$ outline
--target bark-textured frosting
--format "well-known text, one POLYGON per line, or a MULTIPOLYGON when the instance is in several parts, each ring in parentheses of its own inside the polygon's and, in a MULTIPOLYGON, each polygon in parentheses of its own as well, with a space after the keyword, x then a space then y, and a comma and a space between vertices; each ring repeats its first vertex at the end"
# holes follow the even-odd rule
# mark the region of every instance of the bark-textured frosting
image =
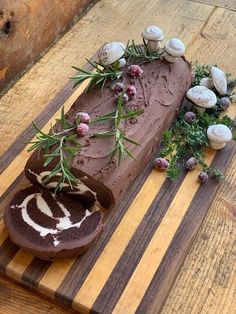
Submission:
MULTIPOLYGON (((132 109, 144 109, 144 113, 138 117, 136 121, 125 121, 124 126, 126 135, 139 142, 141 146, 128 145, 128 148, 137 159, 135 160, 128 158, 122 160, 120 166, 116 166, 115 162, 109 163, 109 153, 112 149, 114 142, 113 138, 103 138, 89 137, 94 133, 105 131, 112 126, 108 123, 92 124, 88 135, 83 138, 78 138, 84 146, 81 152, 73 158, 71 171, 88 187, 87 191, 84 186, 77 186, 78 196, 86 198, 85 192, 91 202, 97 200, 103 207, 108 207, 115 203, 126 190, 137 175, 145 166, 149 160, 152 153, 159 145, 164 130, 170 127, 182 100, 191 83, 191 70, 188 62, 184 58, 180 58, 174 63, 169 63, 165 61, 157 61, 150 63, 143 64, 141 67, 144 72, 141 78, 134 78, 129 75, 127 68, 121 79, 125 85, 134 84, 137 90, 137 97, 129 101, 128 106, 132 109)), ((70 121, 74 121, 78 112, 88 112, 93 120, 97 116, 114 111, 116 107, 114 93, 111 88, 110 83, 107 83, 101 95, 101 86, 97 86, 88 93, 83 93, 72 106, 67 115, 70 121)), ((25 169, 26 175, 31 182, 41 182, 40 174, 46 170, 52 170, 53 164, 46 168, 43 167, 44 159, 42 154, 38 157, 38 152, 35 152, 28 161, 25 169)))
POLYGON ((4 220, 9 232, 9 235, 13 243, 31 252, 40 258, 50 260, 60 257, 67 257, 82 254, 89 246, 96 239, 103 229, 102 220, 102 215, 100 211, 91 211, 84 208, 77 202, 64 196, 55 196, 52 192, 35 185, 17 193, 5 211, 4 216, 4 220))

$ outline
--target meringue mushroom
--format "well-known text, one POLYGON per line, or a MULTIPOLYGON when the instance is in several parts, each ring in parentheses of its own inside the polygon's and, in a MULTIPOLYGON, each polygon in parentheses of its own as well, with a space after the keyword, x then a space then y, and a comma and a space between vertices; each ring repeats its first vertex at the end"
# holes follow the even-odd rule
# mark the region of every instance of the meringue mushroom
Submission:
POLYGON ((147 26, 141 34, 144 40, 147 40, 147 48, 151 51, 155 51, 157 52, 160 48, 160 43, 164 38, 162 30, 159 27, 155 26, 151 25, 153 26, 147 26))
POLYGON ((214 85, 212 79, 207 77, 205 77, 200 80, 200 85, 203 86, 207 87, 209 89, 213 89, 214 87, 214 85))
POLYGON ((227 92, 227 81, 225 73, 223 71, 216 67, 212 66, 211 69, 211 74, 213 83, 216 89, 220 95, 225 95, 227 92))
POLYGON ((214 92, 204 86, 194 86, 188 90, 186 94, 187 98, 191 100, 195 105, 195 109, 199 112, 203 112, 207 109, 205 108, 209 108, 214 107, 217 102, 217 98, 214 92))
POLYGON ((173 38, 171 39, 165 43, 164 48, 164 58, 169 62, 174 62, 185 53, 185 46, 183 42, 177 38, 173 38))
POLYGON ((121 42, 113 42, 105 44, 99 51, 98 54, 98 58, 99 62, 105 65, 110 65, 120 59, 121 59, 125 52, 125 45, 121 42))
POLYGON ((224 147, 228 141, 229 142, 232 138, 232 133, 231 131, 226 125, 222 124, 218 124, 216 125, 211 125, 207 130, 207 134, 211 148, 217 150, 224 148, 224 147))

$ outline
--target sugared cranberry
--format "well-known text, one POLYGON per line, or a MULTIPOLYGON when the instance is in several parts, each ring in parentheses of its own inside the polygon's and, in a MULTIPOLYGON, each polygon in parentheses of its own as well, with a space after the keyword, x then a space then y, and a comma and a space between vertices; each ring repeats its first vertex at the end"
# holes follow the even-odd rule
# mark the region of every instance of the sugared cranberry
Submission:
POLYGON ((126 92, 129 98, 131 99, 135 97, 137 93, 137 90, 134 85, 128 85, 126 92))
POLYGON ((198 176, 198 181, 201 183, 205 183, 208 179, 208 174, 206 172, 202 171, 198 176))
POLYGON ((78 117, 80 118, 80 122, 83 123, 87 124, 90 123, 90 117, 88 113, 84 112, 80 112, 77 114, 77 118, 78 117))
POLYGON ((159 157, 160 158, 155 158, 154 161, 154 167, 158 169, 165 170, 169 167, 169 163, 166 159, 159 157))
POLYGON ((194 157, 189 158, 186 162, 186 169, 191 170, 197 167, 198 163, 197 159, 194 157))
POLYGON ((134 77, 139 77, 143 74, 143 70, 141 69, 139 65, 130 65, 128 69, 130 75, 134 77))
POLYGON ((184 115, 184 119, 187 123, 192 124, 194 121, 195 123, 196 118, 196 114, 190 111, 186 112, 184 115))
POLYGON ((119 93, 123 91, 125 87, 125 85, 123 83, 119 82, 117 82, 114 87, 114 91, 117 93, 119 93))
POLYGON ((229 107, 231 103, 230 99, 227 97, 223 97, 219 99, 217 103, 217 104, 222 110, 226 111, 229 107))
POLYGON ((89 129, 89 126, 88 125, 84 123, 80 123, 77 127, 77 132, 79 136, 84 136, 88 133, 89 129))
MULTIPOLYGON (((123 95, 123 104, 127 104, 129 100, 129 96, 125 93, 123 95)), ((117 104, 121 96, 121 93, 119 93, 115 95, 115 98, 117 104)))

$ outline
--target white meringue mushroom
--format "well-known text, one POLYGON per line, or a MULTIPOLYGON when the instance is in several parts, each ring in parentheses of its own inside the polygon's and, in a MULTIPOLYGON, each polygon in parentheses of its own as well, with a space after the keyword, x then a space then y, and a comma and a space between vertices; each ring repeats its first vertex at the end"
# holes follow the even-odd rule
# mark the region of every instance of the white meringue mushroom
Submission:
POLYGON ((217 98, 214 92, 204 86, 201 86, 197 85, 199 86, 195 86, 189 89, 186 94, 187 98, 191 100, 195 105, 196 110, 199 112, 203 112, 207 109, 205 108, 210 108, 214 106, 217 102, 217 98))
POLYGON ((171 39, 165 43, 164 48, 164 58, 169 62, 174 62, 185 53, 185 46, 183 42, 177 38, 173 38, 171 39))
POLYGON ((227 81, 225 73, 223 71, 216 67, 212 66, 211 69, 211 74, 213 83, 216 89, 219 93, 221 95, 225 95, 227 92, 227 81))
POLYGON ((207 134, 211 148, 217 150, 224 148, 224 147, 228 141, 229 142, 232 138, 232 133, 230 129, 225 125, 221 124, 216 124, 218 125, 211 125, 207 130, 207 134))
POLYGON ((125 51, 125 45, 121 42, 113 42, 105 44, 99 51, 98 54, 98 58, 99 62, 105 65, 110 65, 120 59, 124 55, 125 51))
POLYGON ((214 85, 212 79, 207 77, 205 77, 200 80, 200 85, 203 86, 207 87, 209 89, 213 89, 214 87, 214 85))
POLYGON ((164 36, 162 31, 159 27, 152 25, 151 26, 147 26, 141 34, 144 40, 147 40, 147 48, 151 51, 155 51, 155 52, 159 51, 161 42, 164 38, 164 36))

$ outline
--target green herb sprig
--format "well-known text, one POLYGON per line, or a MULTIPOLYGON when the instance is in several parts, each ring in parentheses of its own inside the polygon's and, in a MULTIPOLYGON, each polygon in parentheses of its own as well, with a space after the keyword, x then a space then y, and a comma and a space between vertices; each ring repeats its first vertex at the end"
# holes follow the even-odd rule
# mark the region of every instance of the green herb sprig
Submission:
POLYGON ((75 82, 74 87, 86 80, 90 80, 88 85, 86 88, 87 93, 94 85, 102 84, 101 85, 101 92, 102 92, 106 82, 109 78, 112 81, 116 80, 120 78, 123 72, 119 70, 119 62, 115 62, 113 65, 109 66, 99 63, 95 61, 93 62, 87 59, 86 59, 89 64, 93 67, 94 71, 87 71, 82 69, 75 66, 71 66, 76 70, 80 72, 79 73, 73 77, 71 79, 75 82))
POLYGON ((120 163, 122 158, 130 157, 136 159, 134 155, 130 151, 127 147, 127 143, 134 144, 132 145, 140 146, 140 143, 136 142, 135 140, 131 138, 126 136, 125 132, 122 127, 122 121, 136 117, 143 113, 143 109, 133 111, 123 104, 123 98, 125 91, 123 91, 119 97, 116 110, 112 112, 102 116, 100 116, 93 120, 92 123, 111 121, 113 122, 113 126, 110 130, 94 134, 93 136, 103 138, 114 137, 115 141, 114 147, 109 154, 110 156, 110 163, 117 155, 118 159, 118 166, 120 163))
POLYGON ((213 175, 218 179, 222 179, 223 175, 219 169, 212 168, 207 165, 204 160, 205 159, 204 150, 208 145, 206 130, 210 125, 219 123, 227 125, 229 128, 233 129, 234 121, 230 118, 226 116, 213 116, 207 113, 197 113, 197 118, 195 122, 191 124, 187 123, 184 119, 185 110, 183 110, 178 116, 174 122, 170 130, 164 131, 163 136, 162 144, 160 153, 161 157, 165 157, 169 159, 170 164, 167 170, 167 177, 174 181, 178 177, 182 170, 184 157, 188 155, 194 156, 198 161, 199 165, 202 167, 203 171, 213 175))
POLYGON ((52 177, 57 176, 60 178, 55 189, 55 193, 62 188, 65 182, 67 182, 73 190, 73 186, 79 184, 80 180, 78 179, 71 173, 70 168, 71 162, 75 154, 79 153, 81 149, 81 145, 77 141, 78 136, 70 132, 75 130, 80 121, 78 118, 73 124, 65 118, 64 106, 61 111, 61 117, 56 121, 61 124, 62 132, 55 132, 52 126, 51 131, 48 135, 37 127, 33 121, 33 126, 35 130, 36 136, 36 140, 29 142, 29 144, 32 144, 28 150, 28 152, 38 149, 40 154, 40 150, 43 150, 45 152, 44 156, 45 158, 44 167, 46 167, 52 162, 56 159, 56 166, 52 170, 49 175, 44 178, 43 183, 46 184, 52 177))
POLYGON ((135 59, 136 63, 138 58, 139 60, 137 61, 145 62, 152 62, 152 61, 160 59, 161 53, 150 51, 147 47, 146 43, 144 41, 144 45, 139 45, 135 44, 134 39, 133 41, 132 39, 131 44, 129 40, 128 42, 125 50, 125 56, 127 59, 128 64, 130 60, 131 59, 135 59))

